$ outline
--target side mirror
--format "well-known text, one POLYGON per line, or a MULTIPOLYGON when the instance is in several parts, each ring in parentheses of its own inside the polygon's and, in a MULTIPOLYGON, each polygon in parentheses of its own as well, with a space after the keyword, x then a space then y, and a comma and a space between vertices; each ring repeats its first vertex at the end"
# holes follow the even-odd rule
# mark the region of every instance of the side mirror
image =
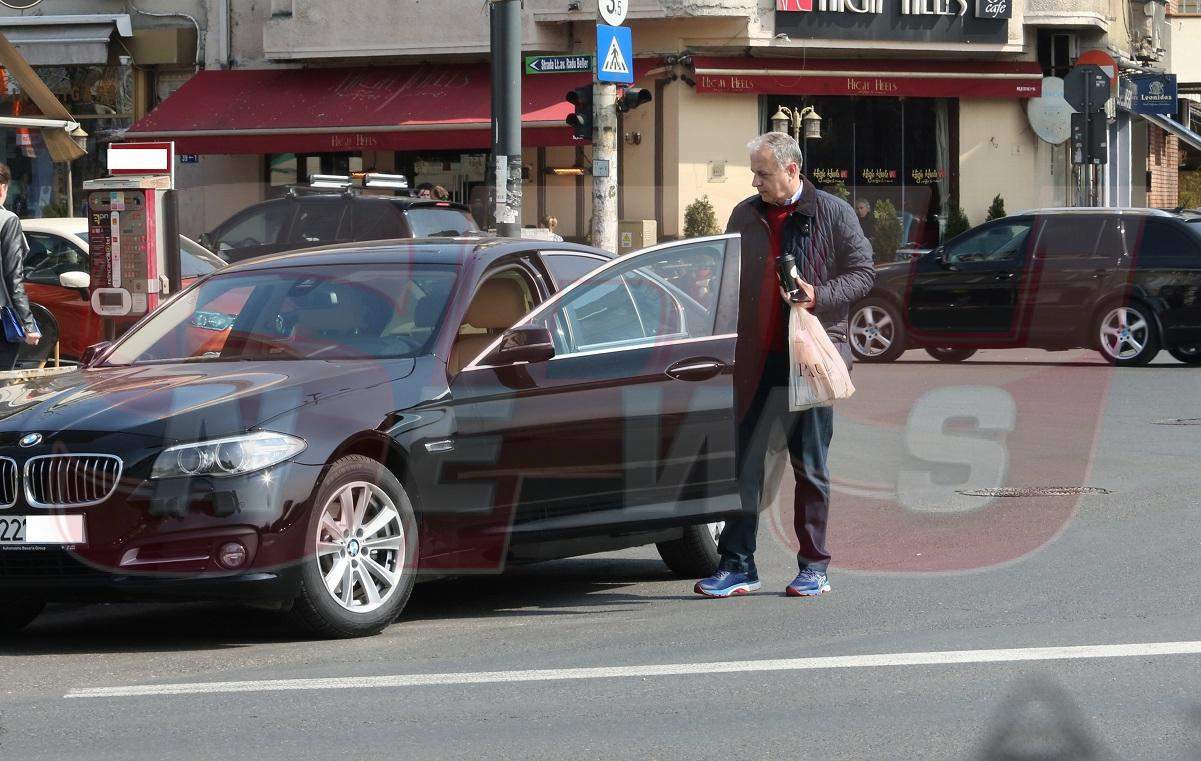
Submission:
POLYGON ((78 271, 63 272, 59 276, 59 282, 61 286, 67 288, 85 290, 90 287, 90 277, 89 273, 78 271))
POLYGON ((80 362, 81 367, 91 367, 96 365, 104 356, 115 342, 107 341, 92 345, 86 348, 82 355, 80 362))
POLYGON ((521 362, 532 363, 547 361, 555 355, 552 337, 549 331, 545 327, 527 325, 510 329, 503 334, 501 341, 497 348, 485 358, 484 365, 507 365, 521 362))

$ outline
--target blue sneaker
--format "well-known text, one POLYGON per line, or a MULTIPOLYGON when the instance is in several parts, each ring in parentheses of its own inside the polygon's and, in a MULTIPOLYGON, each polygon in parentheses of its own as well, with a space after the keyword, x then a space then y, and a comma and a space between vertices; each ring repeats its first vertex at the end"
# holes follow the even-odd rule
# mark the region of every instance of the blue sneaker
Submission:
POLYGON ((741 572, 720 569, 710 577, 698 581, 693 590, 698 594, 715 598, 722 598, 739 595, 745 595, 761 588, 761 584, 755 571, 741 572))
POLYGON ((812 569, 805 569, 786 587, 786 595, 794 597, 809 597, 818 596, 831 590, 827 575, 824 572, 812 569))

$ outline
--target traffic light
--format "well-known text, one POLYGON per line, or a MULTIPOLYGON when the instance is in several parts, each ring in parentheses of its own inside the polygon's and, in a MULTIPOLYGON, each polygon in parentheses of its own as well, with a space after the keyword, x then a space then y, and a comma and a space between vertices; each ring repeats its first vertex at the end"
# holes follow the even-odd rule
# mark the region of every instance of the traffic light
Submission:
POLYGON ((626 89, 618 99, 617 104, 618 111, 624 113, 631 111, 653 100, 652 92, 644 88, 631 87, 626 89))
POLYGON ((593 135, 593 90, 591 85, 577 88, 567 93, 566 100, 574 106, 574 112, 566 117, 566 124, 572 127, 574 138, 581 140, 591 140, 593 135))

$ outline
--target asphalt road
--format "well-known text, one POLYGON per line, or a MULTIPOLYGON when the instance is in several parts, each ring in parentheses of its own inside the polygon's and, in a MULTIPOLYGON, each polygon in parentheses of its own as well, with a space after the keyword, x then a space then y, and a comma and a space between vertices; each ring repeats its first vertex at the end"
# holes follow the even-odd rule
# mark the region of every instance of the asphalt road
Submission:
POLYGON ((814 601, 781 595, 794 570, 786 532, 765 525, 759 540, 764 591, 738 600, 704 600, 667 572, 652 548, 531 566, 504 577, 442 581, 418 586, 404 619, 376 638, 345 642, 299 641, 270 613, 218 605, 54 607, 20 641, 0 648, 0 759, 458 758, 1201 759, 1201 570, 1196 498, 1201 426, 1160 424, 1201 416, 1201 372, 1164 357, 1152 368, 1114 371, 1088 353, 984 352, 961 366, 940 366, 913 352, 894 365, 857 368, 858 395, 839 411, 834 453, 833 592, 814 601), (979 489, 1050 486, 1098 489, 1081 497, 991 498, 961 494, 979 489), (95 689, 146 686, 145 694, 112 697, 95 689))

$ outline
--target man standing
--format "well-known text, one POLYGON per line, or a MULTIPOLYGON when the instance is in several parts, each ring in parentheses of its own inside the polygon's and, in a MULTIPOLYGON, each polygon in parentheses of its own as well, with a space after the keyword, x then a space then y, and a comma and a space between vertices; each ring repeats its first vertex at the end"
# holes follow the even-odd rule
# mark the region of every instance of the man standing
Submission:
POLYGON ((10 170, 6 164, 0 164, 0 275, 3 279, 0 289, 0 306, 6 306, 12 310, 16 320, 20 321, 26 333, 21 343, 8 343, 0 330, 0 371, 14 370, 21 345, 37 346, 41 336, 32 314, 24 287, 24 263, 29 251, 18 216, 4 207, 12 179, 10 170))
POLYGON ((874 236, 875 226, 875 221, 871 202, 865 198, 859 198, 855 205, 856 213, 859 219, 861 227, 865 237, 870 242, 874 236))
POLYGON ((775 260, 786 252, 796 259, 803 306, 814 311, 850 367, 852 357, 848 342, 850 304, 868 294, 875 280, 871 246, 865 238, 854 210, 845 201, 818 189, 802 175, 802 150, 795 139, 780 133, 768 133, 749 143, 753 185, 758 194, 741 203, 732 213, 726 232, 742 234, 741 289, 735 376, 741 515, 727 521, 719 541, 721 560, 717 573, 696 583, 695 592, 710 597, 730 597, 761 588, 754 560, 758 520, 765 484, 765 462, 771 430, 778 421, 783 427, 796 480, 794 524, 799 541, 799 573, 785 591, 790 596, 811 597, 829 591, 826 534, 830 487, 827 457, 833 430, 833 409, 825 406, 795 413, 788 409, 789 363, 787 332, 790 305, 779 282, 775 260))

